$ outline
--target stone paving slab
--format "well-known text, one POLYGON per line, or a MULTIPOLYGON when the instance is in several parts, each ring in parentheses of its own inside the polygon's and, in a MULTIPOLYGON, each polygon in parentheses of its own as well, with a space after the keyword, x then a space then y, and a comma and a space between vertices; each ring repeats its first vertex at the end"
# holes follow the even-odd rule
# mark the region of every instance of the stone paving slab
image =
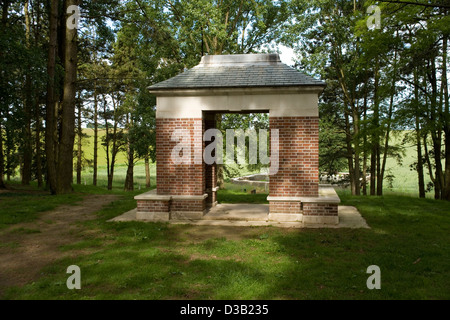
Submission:
MULTIPOLYGON (((240 204, 233 205, 227 204, 218 205, 218 206, 211 211, 201 220, 169 221, 173 224, 186 224, 204 226, 231 226, 254 227, 265 227, 269 226, 285 228, 349 228, 353 229, 362 228, 366 229, 370 228, 359 212, 355 207, 347 206, 339 206, 339 225, 309 224, 306 225, 300 222, 281 222, 267 221, 268 209, 268 205, 240 204)), ((122 222, 137 221, 136 216, 137 208, 121 215, 108 221, 111 222, 122 222)))

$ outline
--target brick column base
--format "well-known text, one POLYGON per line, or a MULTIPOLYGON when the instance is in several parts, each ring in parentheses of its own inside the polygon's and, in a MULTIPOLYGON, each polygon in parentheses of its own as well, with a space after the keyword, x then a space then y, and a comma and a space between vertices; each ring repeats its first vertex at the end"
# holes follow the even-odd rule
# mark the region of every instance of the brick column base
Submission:
POLYGON ((338 211, 338 204, 330 203, 303 203, 303 222, 306 224, 339 224, 338 211))
POLYGON ((318 197, 288 197, 284 196, 280 197, 272 196, 268 196, 269 206, 269 220, 274 221, 290 222, 295 221, 300 221, 306 224, 330 224, 335 225, 339 223, 338 208, 340 200, 333 187, 329 186, 321 186, 318 197))
POLYGON ((137 200, 137 212, 136 216, 137 220, 163 221, 169 221, 170 203, 170 199, 162 199, 160 200, 137 200))
POLYGON ((206 207, 206 199, 209 195, 197 196, 163 195, 157 195, 154 190, 150 192, 134 197, 137 202, 137 214, 136 216, 137 220, 156 221, 183 220, 196 220, 200 219, 204 216, 206 207))
POLYGON ((303 218, 302 205, 301 201, 269 201, 269 221, 288 222, 301 222, 303 218))

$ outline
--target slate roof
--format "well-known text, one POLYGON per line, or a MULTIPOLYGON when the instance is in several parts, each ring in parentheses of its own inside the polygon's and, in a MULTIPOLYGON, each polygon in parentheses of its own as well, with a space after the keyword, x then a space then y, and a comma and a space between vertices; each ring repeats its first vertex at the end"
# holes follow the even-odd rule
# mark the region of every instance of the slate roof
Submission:
POLYGON ((149 87, 150 91, 188 89, 229 88, 249 88, 272 87, 318 86, 324 87, 325 83, 302 73, 282 63, 278 54, 250 54, 248 55, 237 55, 205 56, 199 65, 172 78, 149 87))

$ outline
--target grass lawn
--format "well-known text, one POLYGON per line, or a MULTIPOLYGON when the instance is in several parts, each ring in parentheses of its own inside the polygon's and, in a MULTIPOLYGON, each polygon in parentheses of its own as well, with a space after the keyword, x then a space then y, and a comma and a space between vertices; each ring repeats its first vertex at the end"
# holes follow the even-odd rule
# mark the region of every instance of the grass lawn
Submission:
MULTIPOLYGON (((379 198, 353 197, 344 192, 340 194, 344 204, 356 206, 372 228, 368 230, 332 229, 315 229, 293 230, 273 228, 236 228, 187 226, 158 223, 108 223, 107 220, 135 207, 134 193, 114 192, 123 198, 99 212, 96 220, 84 222, 84 227, 89 231, 81 241, 59 248, 71 256, 42 269, 40 279, 21 288, 9 288, 3 299, 450 299, 450 205, 444 202, 392 195, 379 198), (66 287, 66 268, 71 265, 78 265, 81 269, 82 290, 69 291, 66 287), (373 264, 381 268, 382 290, 368 290, 366 269, 373 264)), ((37 200, 30 196, 20 196, 15 200, 9 199, 9 209, 0 211, 4 217, 19 204, 23 212, 15 211, 15 215, 30 217, 37 200)), ((226 202, 232 201, 234 196, 243 197, 238 190, 219 193, 219 201, 226 202)), ((107 193, 101 188, 85 187, 88 192, 107 193)), ((264 202, 256 195, 255 199, 246 201, 264 202)), ((84 187, 79 186, 77 192, 82 192, 84 187)), ((68 199, 53 200, 64 202, 68 199)))

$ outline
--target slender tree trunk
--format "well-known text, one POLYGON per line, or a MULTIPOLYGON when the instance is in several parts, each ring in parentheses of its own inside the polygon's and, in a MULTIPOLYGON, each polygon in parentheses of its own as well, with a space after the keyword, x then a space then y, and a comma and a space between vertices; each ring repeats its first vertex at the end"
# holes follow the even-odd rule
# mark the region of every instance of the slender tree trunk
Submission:
POLYGON ((418 177, 419 197, 424 199, 426 196, 424 177, 424 172, 423 165, 424 167, 422 151, 421 134, 420 123, 419 102, 419 87, 417 71, 415 69, 414 74, 414 83, 415 81, 414 90, 414 97, 416 113, 415 118, 415 122, 417 154, 418 163, 417 168, 418 177))
MULTIPOLYGON (((367 103, 368 99, 367 94, 368 94, 367 85, 365 86, 364 95, 363 114, 364 123, 363 128, 364 132, 363 137, 363 186, 363 195, 367 196, 367 162, 368 158, 367 153, 367 121, 367 103)), ((368 81, 368 79, 366 79, 366 84, 368 81)))
POLYGON ((437 95, 438 97, 437 86, 436 70, 435 61, 434 57, 430 62, 429 71, 428 75, 431 86, 432 91, 431 96, 431 116, 430 120, 432 125, 434 126, 431 131, 431 135, 433 144, 433 150, 435 170, 435 199, 442 199, 443 184, 444 178, 442 164, 441 154, 442 148, 442 127, 440 123, 438 108, 437 95))
POLYGON ((98 92, 94 91, 94 144, 93 167, 94 165, 93 172, 93 185, 97 187, 98 165, 98 106, 97 93, 98 92))
POLYGON ((2 3, 2 26, 5 27, 6 27, 7 23, 8 13, 9 6, 11 1, 9 0, 3 0, 2 3))
POLYGON ((378 139, 377 150, 376 149, 377 155, 376 159, 377 167, 377 196, 381 196, 382 194, 382 185, 381 166, 381 153, 380 142, 378 139))
POLYGON ((352 195, 355 195, 356 193, 355 185, 354 180, 354 169, 353 154, 352 141, 351 128, 349 118, 350 117, 349 112, 347 101, 345 101, 344 104, 345 112, 344 110, 345 116, 345 124, 347 157, 350 179, 351 189, 352 195))
POLYGON ((36 160, 36 176, 38 183, 38 187, 42 187, 43 185, 42 172, 42 168, 41 145, 41 121, 40 112, 39 97, 40 96, 36 95, 35 100, 35 138, 36 160))
POLYGON ((112 190, 114 174, 114 170, 115 166, 116 156, 118 152, 117 145, 117 132, 118 124, 117 113, 117 109, 116 102, 113 95, 111 95, 113 107, 113 117, 114 121, 113 130, 113 135, 112 137, 113 141, 111 151, 111 158, 110 169, 108 177, 108 190, 112 190))
POLYGON ((147 154, 145 157, 145 164, 146 182, 146 188, 150 188, 151 186, 151 180, 149 160, 149 156, 147 154))
POLYGON ((77 174, 77 185, 81 185, 82 162, 82 130, 81 119, 82 109, 81 102, 78 106, 77 123, 77 137, 78 135, 77 144, 77 164, 76 168, 77 174))
MULTIPOLYGON (((12 151, 13 153, 12 147, 13 145, 11 139, 12 141, 12 136, 11 131, 9 128, 5 127, 6 144, 5 148, 6 156, 6 169, 5 167, 7 182, 11 182, 11 175, 13 174, 12 169, 12 151)), ((7 113, 6 118, 6 122, 8 122, 9 118, 7 113)))
POLYGON ((377 165, 379 157, 379 136, 378 132, 379 124, 379 94, 378 90, 379 84, 379 64, 378 59, 376 63, 375 73, 374 96, 374 107, 372 129, 373 130, 372 137, 371 167, 370 170, 370 195, 374 196, 376 193, 377 181, 378 165, 377 165))
POLYGON ((107 176, 108 184, 109 186, 110 174, 111 176, 110 167, 110 153, 109 151, 110 147, 109 143, 110 137, 109 126, 107 112, 107 104, 104 96, 103 98, 103 107, 105 123, 105 149, 106 153, 107 169, 107 176))
POLYGON ((56 105, 55 74, 56 65, 57 43, 58 9, 58 0, 51 0, 51 9, 49 19, 50 30, 49 33, 49 48, 47 66, 48 81, 47 88, 46 117, 45 140, 45 144, 47 168, 47 185, 53 195, 57 193, 57 172, 56 165, 57 161, 56 148, 56 132, 57 128, 56 123, 57 116, 56 115, 57 110, 56 105))
POLYGON ((356 107, 353 107, 353 112, 352 117, 353 115, 354 138, 354 153, 355 151, 354 160, 354 173, 353 177, 354 183, 354 195, 358 195, 358 197, 361 193, 360 176, 360 120, 360 116, 358 111, 356 107))
POLYGON ((447 68, 447 64, 448 52, 447 54, 448 46, 448 35, 444 35, 443 44, 443 61, 442 80, 441 84, 443 89, 444 97, 444 122, 445 144, 445 167, 444 182, 443 199, 449 201, 450 201, 450 109, 449 98, 448 83, 447 68))
MULTIPOLYGON (((0 109, 0 189, 2 189, 6 187, 4 182, 5 166, 4 160, 3 143, 3 130, 2 125, 3 115, 0 109)), ((2 14, 1 23, 2 29, 5 29, 7 24, 8 12, 9 1, 8 0, 4 0, 2 3, 2 14)), ((3 85, 3 75, 4 71, 0 70, 0 74, 2 75, 2 79, 1 80, 0 85, 3 85)), ((2 52, 0 52, 0 58, 2 58, 2 52)))
MULTIPOLYGON (((77 28, 70 29, 66 27, 65 48, 65 69, 64 86, 62 106, 61 123, 61 135, 59 147, 58 172, 58 184, 57 193, 69 193, 73 191, 72 187, 73 167, 73 153, 75 133, 75 115, 76 93, 77 67, 77 56, 78 52, 77 37, 77 28)), ((67 0, 66 6, 78 5, 78 0, 67 0)))
MULTIPOLYGON (((22 129, 22 152, 23 156, 22 171, 22 185, 29 185, 31 181, 32 177, 32 142, 31 125, 32 103, 33 105, 32 96, 32 80, 29 71, 31 66, 27 66, 27 72, 26 76, 24 89, 25 93, 24 106, 24 125, 22 129)), ((26 46, 29 51, 30 48, 30 44, 31 26, 29 10, 29 1, 26 1, 24 7, 25 20, 26 34, 26 46)))
POLYGON ((418 116, 416 116, 416 138, 417 152, 418 162, 417 169, 418 177, 419 193, 419 197, 421 198, 425 198, 426 196, 424 178, 423 162, 422 147, 420 135, 420 124, 418 116))
MULTIPOLYGON (((127 164, 128 164, 126 177, 125 182, 124 190, 127 191, 133 191, 134 189, 134 150, 132 146, 130 139, 128 135, 127 144, 127 164)), ((132 127, 133 123, 131 115, 127 115, 128 131, 132 127)))
POLYGON ((134 189, 134 156, 133 154, 134 152, 131 147, 127 147, 129 148, 128 155, 128 164, 126 177, 125 184, 125 191, 133 191, 134 189))
MULTIPOLYGON (((383 157, 380 176, 378 180, 377 189, 379 195, 382 195, 383 191, 383 183, 384 179, 387 160, 389 149, 389 144, 391 129, 393 112, 395 92, 397 79, 397 50, 395 50, 394 56, 393 77, 391 87, 391 94, 389 107, 387 121, 387 126, 385 138, 384 152, 383 157)), ((398 31, 397 34, 398 37, 398 31)))
POLYGON ((433 184, 436 185, 436 180, 433 173, 433 170, 429 153, 428 149, 427 136, 426 134, 423 138, 423 142, 424 152, 425 162, 427 165, 428 170, 430 178, 433 184))
POLYGON ((0 189, 4 189, 6 187, 4 181, 4 171, 5 173, 4 167, 4 163, 3 144, 3 136, 2 119, 2 115, 0 112, 0 189))

